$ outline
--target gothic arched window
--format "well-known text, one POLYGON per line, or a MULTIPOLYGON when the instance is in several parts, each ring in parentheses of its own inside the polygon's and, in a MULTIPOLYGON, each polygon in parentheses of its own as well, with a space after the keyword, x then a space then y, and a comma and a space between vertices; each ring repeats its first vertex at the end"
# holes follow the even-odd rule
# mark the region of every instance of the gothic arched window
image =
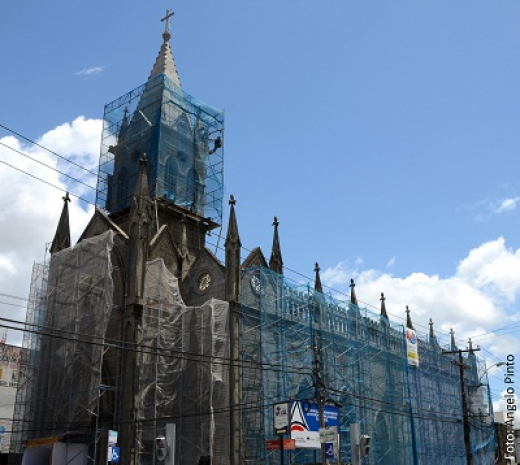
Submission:
POLYGON ((176 160, 171 157, 169 157, 166 162, 165 166, 164 185, 164 189, 166 197, 174 202, 176 196, 178 175, 178 166, 176 160))

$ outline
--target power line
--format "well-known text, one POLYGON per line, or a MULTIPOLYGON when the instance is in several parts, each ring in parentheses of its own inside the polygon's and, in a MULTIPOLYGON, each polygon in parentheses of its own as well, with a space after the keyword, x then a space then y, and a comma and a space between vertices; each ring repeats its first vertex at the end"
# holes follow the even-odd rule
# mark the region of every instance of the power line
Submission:
POLYGON ((32 144, 42 149, 63 160, 97 177, 98 174, 63 156, 55 152, 36 142, 11 129, 4 125, 0 124, 0 127, 6 130, 32 144))
MULTIPOLYGON (((66 191, 63 187, 57 186, 32 174, 14 166, 4 161, 0 160, 0 164, 1 163, 13 169, 29 176, 48 185, 57 189, 63 192, 67 192, 66 191)), ((95 203, 92 202, 75 194, 71 192, 70 191, 70 195, 75 197, 79 200, 95 206, 95 203)))
POLYGON ((5 147, 41 165, 58 173, 59 174, 68 178, 93 190, 97 192, 96 188, 66 173, 61 171, 56 168, 49 165, 41 161, 34 158, 27 154, 16 149, 1 142, 0 141, 0 145, 5 147))

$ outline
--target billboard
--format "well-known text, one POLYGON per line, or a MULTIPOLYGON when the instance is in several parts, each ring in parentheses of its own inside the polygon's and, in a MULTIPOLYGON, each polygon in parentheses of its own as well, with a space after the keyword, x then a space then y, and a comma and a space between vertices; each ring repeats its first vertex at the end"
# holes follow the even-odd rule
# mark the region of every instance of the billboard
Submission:
MULTIPOLYGON (((320 434, 320 423, 318 406, 314 403, 306 400, 304 401, 291 401, 290 437, 295 440, 296 448, 306 448, 321 449, 320 434)), ((326 405, 324 408, 324 421, 326 427, 338 427, 338 408, 326 405)))

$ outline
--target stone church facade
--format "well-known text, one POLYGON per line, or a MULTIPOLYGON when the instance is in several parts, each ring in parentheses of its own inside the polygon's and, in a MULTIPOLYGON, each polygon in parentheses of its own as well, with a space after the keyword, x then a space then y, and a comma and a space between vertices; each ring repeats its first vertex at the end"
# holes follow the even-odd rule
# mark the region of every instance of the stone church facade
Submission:
MULTIPOLYGON (((105 106, 96 211, 75 246, 70 243, 67 195, 51 250, 51 263, 35 268, 27 322, 35 330, 27 339, 14 418, 12 451, 18 454, 47 437, 64 444, 84 444, 85 459, 91 463, 107 462, 108 430, 116 430, 123 464, 156 464, 155 438, 165 433, 167 423, 176 425, 176 465, 203 463, 221 464, 280 464, 280 451, 266 451, 266 440, 273 439, 273 404, 286 400, 314 401, 318 390, 326 402, 339 408, 342 457, 345 462, 350 455, 349 424, 356 423, 373 438, 373 450, 365 464, 465 464, 458 372, 432 332, 419 343, 420 368, 409 367, 403 343, 404 327, 389 321, 383 301, 380 315, 359 307, 353 285, 350 301, 341 302, 323 294, 318 265, 313 286, 295 286, 284 277, 277 218, 274 222, 273 241, 269 262, 258 247, 243 260, 234 199, 231 195, 223 264, 206 245, 206 235, 222 226, 224 114, 183 91, 170 47, 168 23, 160 50, 147 83, 105 106)), ((469 357, 468 381, 480 386, 471 392, 474 463, 487 464, 494 448, 486 387, 479 376, 484 372, 477 360, 469 357)), ((320 461, 319 450, 303 449, 284 452, 285 463, 314 463, 320 461)))

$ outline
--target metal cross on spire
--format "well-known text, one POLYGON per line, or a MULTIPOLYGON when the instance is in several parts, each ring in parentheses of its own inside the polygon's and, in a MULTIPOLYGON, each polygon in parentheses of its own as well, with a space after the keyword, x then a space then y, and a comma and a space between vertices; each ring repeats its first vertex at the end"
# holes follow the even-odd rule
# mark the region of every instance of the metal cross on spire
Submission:
POLYGON ((169 34, 170 19, 174 14, 174 12, 169 9, 167 9, 166 12, 166 16, 160 20, 166 22, 165 27, 165 33, 168 34, 169 34))

